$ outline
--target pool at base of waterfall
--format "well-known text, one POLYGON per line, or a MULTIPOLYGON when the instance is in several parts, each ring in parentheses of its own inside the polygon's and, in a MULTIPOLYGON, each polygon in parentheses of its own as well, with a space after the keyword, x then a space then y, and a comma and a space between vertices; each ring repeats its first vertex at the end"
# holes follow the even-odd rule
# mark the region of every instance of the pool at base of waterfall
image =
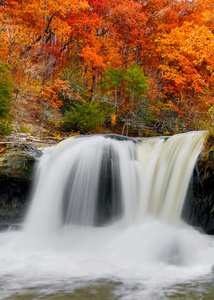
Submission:
POLYGON ((0 299, 13 300, 31 300, 35 299, 48 300, 61 299, 66 300, 70 299, 77 300, 112 300, 127 299, 137 300, 141 299, 156 300, 197 300, 199 299, 212 300, 214 292, 214 277, 212 273, 211 275, 202 277, 197 280, 190 280, 189 282, 176 284, 169 287, 157 288, 147 288, 143 282, 138 283, 131 280, 129 282, 125 282, 115 279, 85 280, 72 279, 68 282, 60 283, 57 286, 49 284, 41 286, 32 286, 31 288, 27 288, 21 291, 14 291, 10 296, 0 299))
POLYGON ((131 300, 149 299, 147 300, 184 299, 213 299, 214 287, 214 275, 212 267, 214 263, 214 238, 202 234, 189 227, 184 226, 176 227, 151 218, 141 223, 125 226, 119 222, 107 227, 81 227, 77 226, 67 227, 49 236, 40 234, 32 236, 23 231, 5 232, 0 233, 0 299, 15 300, 52 299, 99 300, 114 300, 118 299, 131 300))

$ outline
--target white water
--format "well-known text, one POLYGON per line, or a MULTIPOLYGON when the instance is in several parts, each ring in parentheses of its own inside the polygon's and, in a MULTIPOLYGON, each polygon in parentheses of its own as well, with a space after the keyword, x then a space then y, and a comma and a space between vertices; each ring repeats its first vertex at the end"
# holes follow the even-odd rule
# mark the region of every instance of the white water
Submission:
POLYGON ((137 143, 115 140, 101 136, 69 139, 46 151, 40 162, 31 206, 23 230, 19 232, 0 233, 0 300, 18 294, 23 295, 29 290, 36 289, 39 296, 46 296, 50 300, 50 294, 62 290, 64 294, 102 279, 106 282, 112 281, 121 284, 113 290, 118 299, 166 299, 166 294, 172 293, 173 286, 189 282, 210 273, 214 262, 213 239, 198 232, 184 223, 180 217, 189 181, 198 155, 202 151, 204 135, 201 131, 173 136, 166 141, 162 139, 150 139, 137 143), (98 187, 100 178, 110 172, 112 184, 107 181, 101 181, 102 188, 98 187), (101 198, 113 208, 98 205, 101 198), (112 195, 101 193, 104 188, 112 190, 112 195), (104 207, 106 214, 100 211, 104 207), (99 212, 104 218, 98 217, 99 212))

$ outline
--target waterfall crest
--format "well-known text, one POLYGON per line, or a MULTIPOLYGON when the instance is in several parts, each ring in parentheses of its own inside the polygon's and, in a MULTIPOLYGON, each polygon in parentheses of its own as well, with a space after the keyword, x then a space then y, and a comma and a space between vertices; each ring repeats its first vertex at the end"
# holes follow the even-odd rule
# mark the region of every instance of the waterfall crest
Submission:
POLYGON ((34 192, 33 199, 26 222, 26 230, 47 231, 54 231, 66 225, 102 226, 117 220, 121 219, 127 224, 142 221, 149 215, 173 224, 179 222, 186 193, 196 160, 203 147, 204 132, 189 132, 191 133, 180 134, 167 138, 154 138, 139 140, 117 138, 116 135, 77 137, 67 139, 55 147, 45 150, 40 163, 36 187, 34 192))

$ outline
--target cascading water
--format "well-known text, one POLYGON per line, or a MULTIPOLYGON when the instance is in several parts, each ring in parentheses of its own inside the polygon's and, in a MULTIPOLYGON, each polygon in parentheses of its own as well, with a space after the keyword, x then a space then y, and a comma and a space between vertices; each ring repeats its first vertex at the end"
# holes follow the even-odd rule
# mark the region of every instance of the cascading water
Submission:
POLYGON ((26 224, 26 230, 50 231, 59 229, 64 225, 76 224, 90 226, 102 226, 117 219, 122 219, 127 224, 143 220, 146 216, 151 215, 173 224, 179 222, 183 203, 196 160, 203 147, 204 133, 192 133, 176 135, 167 139, 149 139, 141 141, 125 140, 117 140, 116 136, 97 136, 73 138, 67 139, 54 148, 51 153, 49 148, 41 162, 38 186, 35 192, 33 203, 26 224))
POLYGON ((22 231, 18 232, 0 234, 0 279, 0 299, 11 296, 16 300, 15 293, 25 299, 62 299, 72 294, 73 299, 83 299, 77 290, 85 288, 88 292, 86 299, 94 299, 93 294, 89 297, 93 286, 103 284, 101 299, 172 299, 166 295, 176 295, 179 289, 178 285, 192 282, 201 276, 208 282, 212 281, 211 271, 214 260, 213 240, 190 227, 181 220, 182 210, 188 186, 196 160, 203 147, 204 132, 192 132, 173 136, 168 138, 132 139, 114 135, 78 137, 67 139, 55 147, 45 149, 37 170, 29 211, 22 231), (25 295, 34 289, 35 297, 25 295), (113 294, 107 298, 107 290, 109 294, 112 288, 113 294))

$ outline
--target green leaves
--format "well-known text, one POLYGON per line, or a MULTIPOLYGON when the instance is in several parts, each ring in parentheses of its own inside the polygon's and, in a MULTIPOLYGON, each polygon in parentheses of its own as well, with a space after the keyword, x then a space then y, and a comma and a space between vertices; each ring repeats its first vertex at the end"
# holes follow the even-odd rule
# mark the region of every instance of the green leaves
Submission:
POLYGON ((147 77, 145 77, 143 72, 141 68, 137 65, 132 66, 128 66, 127 69, 123 70, 121 68, 115 69, 108 69, 105 71, 103 83, 103 88, 106 89, 113 88, 117 90, 118 89, 122 87, 126 94, 122 96, 129 99, 131 103, 135 98, 138 98, 142 96, 143 96, 148 89, 147 81, 147 77))
POLYGON ((0 63, 0 135, 2 135, 6 134, 10 132, 9 127, 9 122, 10 102, 12 98, 13 84, 12 78, 8 72, 9 66, 10 65, 6 64, 0 63))
POLYGON ((7 118, 8 115, 10 110, 10 100, 12 99, 13 83, 12 79, 10 75, 7 71, 9 69, 9 65, 7 64, 0 63, 0 119, 3 118, 7 118))
POLYGON ((108 89, 114 87, 116 89, 118 89, 122 85, 124 78, 124 74, 121 68, 117 68, 119 69, 106 69, 104 77, 103 86, 104 88, 108 89))
POLYGON ((112 109, 111 109, 104 105, 102 105, 98 102, 92 102, 94 101, 90 102, 84 102, 74 105, 76 106, 71 107, 71 109, 65 113, 64 126, 65 129, 69 131, 73 131, 77 132, 78 131, 82 134, 90 132, 93 130, 100 129, 99 126, 100 127, 105 120, 107 115, 111 112, 113 112, 112 109))
POLYGON ((126 71, 124 75, 124 80, 126 81, 126 85, 125 89, 129 95, 129 96, 131 99, 132 102, 135 98, 140 97, 148 90, 147 81, 146 83, 147 77, 145 77, 142 70, 138 65, 134 65, 134 67, 130 67, 130 65, 126 70, 126 71))

